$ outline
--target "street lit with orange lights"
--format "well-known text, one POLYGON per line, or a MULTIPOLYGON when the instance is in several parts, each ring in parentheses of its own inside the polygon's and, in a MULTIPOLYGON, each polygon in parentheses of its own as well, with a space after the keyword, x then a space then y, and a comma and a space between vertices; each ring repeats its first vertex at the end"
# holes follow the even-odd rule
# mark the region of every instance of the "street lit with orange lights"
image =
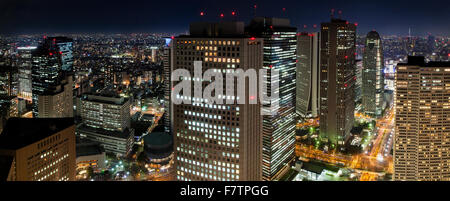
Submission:
MULTIPOLYGON (((393 162, 390 152, 393 142, 394 113, 392 106, 386 113, 385 117, 378 120, 374 130, 376 134, 368 144, 370 146, 364 146, 363 153, 351 156, 352 155, 346 155, 334 152, 324 152, 311 145, 304 145, 298 142, 295 150, 296 156, 307 160, 312 159, 339 166, 343 166, 352 169, 357 173, 360 174, 359 181, 376 181, 387 174, 392 174, 393 170, 393 162)), ((360 114, 355 117, 358 119, 369 120, 371 119, 367 116, 360 114)), ((302 128, 307 125, 302 124, 302 128)))

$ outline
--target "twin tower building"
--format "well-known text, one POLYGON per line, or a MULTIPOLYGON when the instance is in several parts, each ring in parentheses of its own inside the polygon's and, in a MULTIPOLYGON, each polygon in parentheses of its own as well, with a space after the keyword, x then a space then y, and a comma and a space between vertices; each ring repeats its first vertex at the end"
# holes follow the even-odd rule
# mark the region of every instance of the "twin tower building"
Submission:
MULTIPOLYGON (((353 125, 355 106, 355 96, 356 70, 355 66, 356 48, 356 25, 340 19, 334 19, 322 25, 320 33, 297 33, 297 29, 286 19, 256 17, 246 27, 243 22, 196 23, 190 24, 190 34, 173 38, 170 45, 166 50, 165 73, 170 78, 170 73, 180 69, 188 70, 193 77, 183 78, 194 81, 191 85, 191 94, 176 94, 166 91, 166 101, 176 99, 191 100, 191 104, 171 104, 166 108, 167 112, 166 131, 173 133, 175 145, 175 165, 178 181, 231 181, 278 180, 289 168, 294 159, 295 127, 298 118, 320 117, 321 138, 336 145, 343 144, 353 125), (194 75, 194 65, 195 61, 202 61, 202 74, 208 70, 226 73, 234 73, 238 68, 246 71, 250 69, 258 70, 265 69, 264 80, 257 85, 266 89, 267 94, 278 94, 269 101, 257 101, 257 104, 250 104, 253 99, 259 99, 259 94, 254 94, 249 89, 252 80, 247 79, 245 89, 245 97, 238 97, 237 82, 230 86, 225 83, 223 94, 227 88, 233 87, 235 92, 234 96, 222 96, 224 100, 230 99, 234 100, 245 99, 245 104, 218 104, 209 102, 194 96, 194 87, 199 86, 206 87, 213 82, 194 75), (279 70, 277 77, 271 69, 279 70), (278 81, 278 86, 273 84, 278 81)), ((172 90, 181 80, 170 82, 167 78, 166 87, 172 90)), ((381 76, 382 61, 376 63, 373 71, 381 70, 376 75, 381 76)), ((373 47, 380 48, 380 40, 373 47)))

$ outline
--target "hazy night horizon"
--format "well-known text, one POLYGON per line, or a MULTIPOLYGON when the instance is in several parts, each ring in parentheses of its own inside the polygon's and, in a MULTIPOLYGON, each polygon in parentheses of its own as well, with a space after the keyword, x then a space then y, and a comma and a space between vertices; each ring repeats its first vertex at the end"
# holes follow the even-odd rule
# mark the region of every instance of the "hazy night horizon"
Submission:
POLYGON ((0 2, 0 34, 56 33, 122 33, 153 32, 180 33, 188 31, 188 23, 195 21, 218 21, 222 12, 225 16, 223 20, 236 20, 248 23, 255 14, 253 6, 257 5, 256 16, 289 18, 292 24, 302 31, 314 31, 313 25, 320 27, 320 23, 330 19, 330 10, 335 8, 335 17, 339 16, 338 12, 342 11, 342 18, 359 24, 358 34, 364 35, 370 31, 375 30, 386 35, 408 35, 409 28, 414 36, 424 36, 430 33, 434 35, 450 35, 450 9, 448 3, 444 0, 430 0, 425 4, 414 1, 399 0, 363 1, 354 0, 346 1, 333 1, 329 0, 307 1, 280 0, 275 2, 270 0, 244 1, 211 1, 201 0, 183 1, 179 0, 165 1, 139 1, 133 0, 125 2, 105 1, 89 1, 83 0, 64 3, 54 0, 33 1, 29 0, 5 1, 0 2), (230 16, 232 11, 237 12, 237 17, 230 16), (200 12, 204 12, 204 17, 199 16, 200 12))

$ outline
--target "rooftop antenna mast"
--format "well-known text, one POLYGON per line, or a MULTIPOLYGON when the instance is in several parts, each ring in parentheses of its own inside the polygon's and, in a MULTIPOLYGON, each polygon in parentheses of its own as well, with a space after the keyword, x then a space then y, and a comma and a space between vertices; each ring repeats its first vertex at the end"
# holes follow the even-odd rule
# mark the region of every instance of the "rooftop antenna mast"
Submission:
POLYGON ((331 10, 330 16, 332 20, 334 18, 334 14, 335 10, 333 7, 331 10))
POLYGON ((257 15, 257 4, 254 4, 253 8, 254 10, 254 17, 258 16, 257 15))
POLYGON ((342 19, 342 10, 339 10, 338 13, 338 18, 341 19, 342 19))

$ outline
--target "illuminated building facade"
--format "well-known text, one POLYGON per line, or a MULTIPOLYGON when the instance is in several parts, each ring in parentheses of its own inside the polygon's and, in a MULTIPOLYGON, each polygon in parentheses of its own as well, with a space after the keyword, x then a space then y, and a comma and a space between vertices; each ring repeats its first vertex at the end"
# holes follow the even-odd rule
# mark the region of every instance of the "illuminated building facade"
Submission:
MULTIPOLYGON (((209 103, 190 96, 178 95, 173 94, 175 100, 193 100, 191 104, 173 104, 175 163, 177 180, 182 181, 257 181, 262 180, 262 120, 260 104, 249 104, 249 100, 245 100, 246 104, 237 104, 235 100, 243 98, 236 95, 219 96, 225 100, 233 100, 234 104, 223 104, 209 103)), ((176 37, 173 41, 173 70, 186 69, 192 76, 194 71, 194 61, 202 61, 203 73, 210 68, 216 72, 233 73, 237 69, 247 70, 252 69, 258 70, 263 64, 263 40, 244 35, 244 22, 221 22, 219 23, 193 23, 190 27, 190 35, 176 37)), ((195 77, 182 78, 196 81, 200 81, 201 78, 195 77)), ((204 89, 210 81, 201 81, 204 89)), ((237 92, 237 83, 235 82, 233 91, 237 92)), ((247 86, 246 97, 250 97, 247 86)), ((172 82, 175 87, 177 82, 172 82)), ((192 92, 195 87, 191 86, 192 92)))
POLYGON ((355 100, 356 66, 355 59, 356 45, 356 25, 340 19, 332 19, 331 22, 322 23, 321 32, 320 77, 321 81, 320 86, 320 136, 322 140, 330 142, 332 146, 339 145, 343 145, 346 139, 349 135, 354 123, 355 100))
POLYGON ((163 50, 164 52, 163 56, 164 78, 164 85, 165 89, 164 93, 164 119, 163 117, 165 128, 165 132, 168 134, 172 135, 173 127, 173 112, 171 100, 172 86, 171 78, 172 66, 172 38, 166 38, 166 45, 163 50))
POLYGON ((397 65, 395 100, 395 129, 394 152, 394 174, 393 179, 397 181, 450 181, 450 135, 450 121, 448 117, 450 113, 450 62, 433 62, 425 63, 424 57, 408 57, 408 63, 401 63, 397 65))
POLYGON ((37 96, 38 104, 37 103, 38 113, 38 118, 58 118, 73 117, 73 84, 72 77, 73 76, 69 75, 58 85, 51 91, 49 90, 44 93, 37 96))
POLYGON ((319 91, 320 81, 319 77, 320 49, 320 33, 299 33, 297 37, 297 60, 296 93, 296 111, 300 118, 313 118, 318 117, 319 111, 319 97, 320 89, 319 91))
POLYGON ((381 39, 378 33, 374 31, 370 31, 367 35, 365 43, 363 63, 362 84, 362 105, 365 114, 374 117, 382 117, 382 112, 385 106, 384 97, 384 76, 383 72, 384 68, 383 49, 381 39))
POLYGON ((7 65, 9 66, 0 66, 0 95, 1 97, 12 96, 14 95, 14 80, 14 74, 16 73, 15 69, 11 66, 7 65))
POLYGON ((295 109, 296 68, 297 28, 291 26, 289 19, 256 17, 251 21, 245 30, 253 37, 264 38, 264 59, 263 68, 268 70, 267 76, 272 78, 265 83, 268 89, 267 93, 271 95, 271 87, 273 82, 279 82, 278 99, 271 99, 272 102, 278 102, 280 107, 271 107, 268 105, 264 109, 269 115, 263 115, 263 180, 273 180, 280 176, 283 172, 289 169, 288 163, 294 159, 295 127, 295 120, 296 116, 295 109), (279 70, 279 79, 273 78, 269 69, 274 69, 279 70))
POLYGON ((32 89, 32 72, 31 74, 32 66, 32 52, 38 47, 29 46, 31 47, 17 47, 17 51, 19 56, 18 61, 18 67, 19 75, 18 73, 19 91, 19 96, 31 99, 32 89))
POLYGON ((0 174, 2 181, 74 181, 75 177, 75 160, 76 156, 75 141, 75 128, 73 118, 59 118, 55 119, 33 118, 22 119, 18 118, 12 118, 8 120, 7 125, 0 136, 0 159, 2 166, 0 174))
POLYGON ((64 37, 53 37, 51 38, 45 38, 44 42, 32 53, 32 94, 33 108, 32 106, 33 117, 43 118, 52 117, 73 117, 73 87, 72 66, 73 62, 71 48, 72 40, 64 37), (60 101, 64 103, 57 104, 58 107, 50 105, 60 101), (51 111, 42 111, 49 108, 51 111), (52 111, 55 109, 59 111, 52 111))
POLYGON ((85 94, 81 100, 81 112, 82 124, 78 125, 76 132, 82 139, 87 139, 101 144, 107 153, 112 153, 123 156, 127 156, 132 150, 134 142, 134 130, 130 126, 130 100, 123 97, 100 96, 85 94))

